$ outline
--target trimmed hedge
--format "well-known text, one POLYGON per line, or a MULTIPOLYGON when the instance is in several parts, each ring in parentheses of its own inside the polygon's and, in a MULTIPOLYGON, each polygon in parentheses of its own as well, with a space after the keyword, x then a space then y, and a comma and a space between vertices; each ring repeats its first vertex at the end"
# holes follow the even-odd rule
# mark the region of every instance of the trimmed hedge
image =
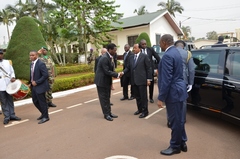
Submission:
POLYGON ((91 65, 74 65, 76 66, 72 66, 68 67, 70 66, 58 67, 60 66, 56 67, 57 73, 58 75, 69 74, 81 73, 88 72, 93 72, 93 66, 91 65))
POLYGON ((68 90, 68 89, 72 89, 82 86, 87 86, 85 85, 93 84, 94 82, 94 78, 95 74, 93 73, 89 73, 78 77, 67 77, 63 79, 55 79, 53 87, 53 92, 68 90))

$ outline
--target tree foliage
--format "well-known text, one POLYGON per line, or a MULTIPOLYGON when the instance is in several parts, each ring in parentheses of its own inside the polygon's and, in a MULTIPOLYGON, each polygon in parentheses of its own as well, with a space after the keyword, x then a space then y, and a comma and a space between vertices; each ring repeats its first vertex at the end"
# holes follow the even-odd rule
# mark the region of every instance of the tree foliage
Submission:
POLYGON ((184 10, 184 9, 179 2, 178 2, 174 0, 167 0, 167 2, 161 2, 157 5, 159 6, 163 9, 169 10, 168 11, 169 13, 175 17, 175 12, 177 12, 181 14, 184 10))
POLYGON ((181 28, 184 34, 183 37, 184 40, 189 40, 189 36, 191 33, 191 28, 188 26, 182 26, 181 28))
POLYGON ((210 40, 217 40, 218 38, 217 32, 215 31, 210 31, 212 32, 207 32, 206 35, 207 39, 210 40))
POLYGON ((137 15, 143 15, 148 13, 149 12, 145 9, 146 7, 147 6, 142 6, 140 7, 138 8, 140 9, 135 9, 133 13, 137 13, 137 15))
POLYGON ((146 32, 142 32, 138 37, 135 42, 136 43, 141 43, 139 42, 143 39, 146 40, 148 48, 149 47, 153 46, 151 44, 151 42, 149 36, 146 32))
POLYGON ((29 63, 30 65, 29 56, 29 52, 33 50, 39 50, 42 46, 46 46, 46 44, 43 37, 41 32, 36 23, 34 19, 30 17, 22 17, 17 23, 13 31, 11 39, 9 43, 5 57, 5 58, 13 60, 12 61, 15 72, 17 78, 29 80, 30 68, 29 63))

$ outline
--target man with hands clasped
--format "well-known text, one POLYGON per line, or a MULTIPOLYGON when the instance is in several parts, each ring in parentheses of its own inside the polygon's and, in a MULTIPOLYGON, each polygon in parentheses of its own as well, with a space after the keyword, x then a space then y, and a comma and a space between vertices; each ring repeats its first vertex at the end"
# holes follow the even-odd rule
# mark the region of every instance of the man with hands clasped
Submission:
POLYGON ((143 118, 147 116, 148 116, 148 106, 147 89, 147 85, 148 87, 151 83, 153 77, 152 76, 150 61, 149 60, 148 55, 141 53, 141 49, 139 48, 139 44, 134 44, 133 50, 134 54, 134 56, 131 56, 129 62, 126 67, 123 71, 122 74, 127 74, 125 73, 130 72, 130 78, 131 76, 130 82, 133 88, 133 92, 135 99, 136 97, 137 108, 138 108, 134 115, 138 115, 140 114, 139 118, 143 118))

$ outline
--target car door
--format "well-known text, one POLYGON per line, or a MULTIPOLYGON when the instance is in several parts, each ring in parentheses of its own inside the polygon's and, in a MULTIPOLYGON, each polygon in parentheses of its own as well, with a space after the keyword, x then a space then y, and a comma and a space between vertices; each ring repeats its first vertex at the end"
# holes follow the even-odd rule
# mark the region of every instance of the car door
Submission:
POLYGON ((190 95, 189 101, 195 106, 203 108, 210 110, 220 111, 223 107, 222 92, 223 70, 224 62, 225 50, 213 49, 204 49, 200 50, 193 50, 192 53, 193 58, 195 65, 196 63, 195 72, 194 84, 190 95))
POLYGON ((234 49, 228 51, 228 53, 226 58, 225 67, 224 77, 223 84, 223 98, 225 102, 225 106, 222 108, 222 112, 232 116, 235 117, 240 118, 240 50, 234 49))

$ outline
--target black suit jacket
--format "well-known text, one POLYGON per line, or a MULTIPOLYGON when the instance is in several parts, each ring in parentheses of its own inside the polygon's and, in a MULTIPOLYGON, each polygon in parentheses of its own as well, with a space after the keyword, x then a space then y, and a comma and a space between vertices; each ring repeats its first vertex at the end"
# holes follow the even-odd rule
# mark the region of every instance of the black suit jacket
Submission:
POLYGON ((125 76, 126 73, 130 71, 131 81, 131 85, 147 85, 147 79, 152 79, 152 75, 151 70, 150 61, 147 55, 140 52, 137 60, 135 65, 134 62, 134 56, 130 56, 130 61, 125 69, 123 71, 125 76))
POLYGON ((99 61, 102 56, 101 54, 100 56, 95 59, 94 72, 95 73, 96 73, 97 67, 99 61))
MULTIPOLYGON (((30 87, 34 87, 34 88, 38 94, 44 93, 45 92, 49 90, 48 75, 48 71, 46 65, 42 61, 38 59, 36 63, 35 64, 34 68, 33 81, 34 81, 38 84, 36 86, 32 86, 30 87)), ((30 70, 30 81, 32 80, 31 77, 31 69, 30 70)), ((31 66, 30 64, 30 69, 31 67, 31 66)))
POLYGON ((154 73, 155 64, 156 65, 158 65, 160 61, 160 57, 159 56, 152 47, 148 47, 146 48, 147 50, 147 54, 149 58, 152 72, 152 76, 154 73), (155 62, 152 57, 153 57, 157 60, 155 62))
MULTIPOLYGON (((123 55, 124 58, 125 56, 123 66, 123 70, 124 70, 130 61, 130 57, 135 55, 134 54, 134 53, 129 50, 128 54, 125 52, 123 55), (127 55, 125 58, 126 53, 127 55)), ((123 76, 127 76, 130 77, 130 72, 128 72, 123 76)))
POLYGON ((112 60, 109 55, 110 54, 106 53, 99 59, 95 75, 94 83, 98 86, 101 87, 106 87, 110 89, 110 88, 112 84, 112 77, 118 77, 118 73, 114 72, 114 65, 112 64, 112 60))

